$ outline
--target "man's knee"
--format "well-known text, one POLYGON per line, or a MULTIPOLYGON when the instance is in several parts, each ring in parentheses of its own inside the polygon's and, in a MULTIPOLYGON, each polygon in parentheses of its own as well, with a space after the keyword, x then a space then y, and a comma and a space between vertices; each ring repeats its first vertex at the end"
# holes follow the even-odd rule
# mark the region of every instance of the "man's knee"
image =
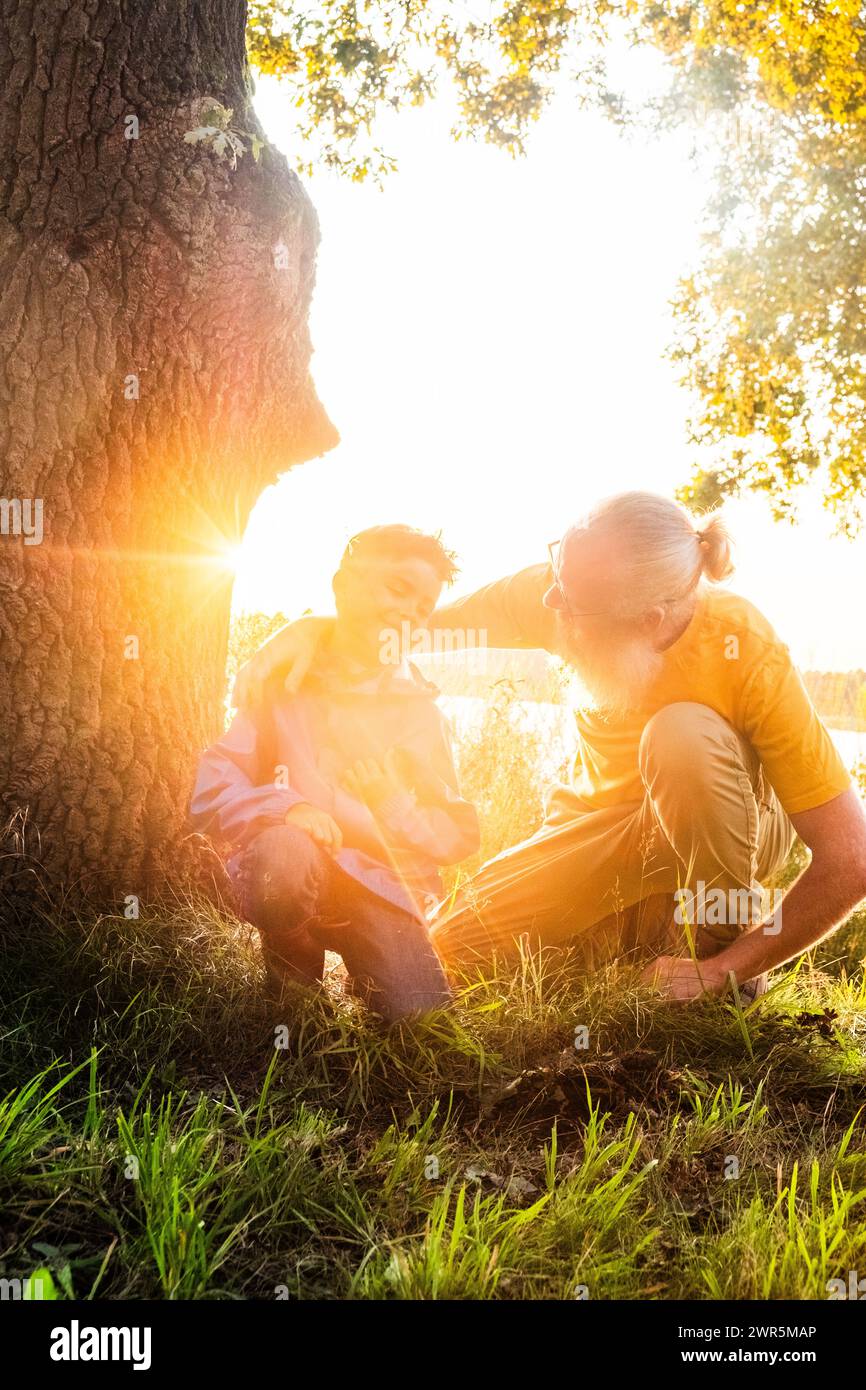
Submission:
POLYGON ((639 762, 641 777, 648 791, 653 794, 662 780, 694 791, 713 782, 717 777, 721 759, 743 764, 743 752, 738 734, 726 720, 709 706, 695 702, 675 702, 662 707, 645 725, 640 741, 639 762))
POLYGON ((764 813, 762 776, 759 759, 744 737, 716 712, 702 704, 684 702, 664 706, 648 723, 641 738, 640 769, 655 818, 691 879, 750 887, 757 878, 764 813))

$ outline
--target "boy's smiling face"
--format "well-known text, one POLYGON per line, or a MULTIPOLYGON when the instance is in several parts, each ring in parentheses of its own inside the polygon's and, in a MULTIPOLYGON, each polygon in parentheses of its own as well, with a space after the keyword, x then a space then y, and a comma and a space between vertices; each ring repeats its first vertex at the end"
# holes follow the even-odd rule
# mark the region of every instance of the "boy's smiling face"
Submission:
POLYGON ((399 641, 416 630, 425 628, 440 597, 443 581, 432 563, 419 557, 391 558, 383 557, 361 561, 341 568, 334 577, 334 589, 339 625, 360 657, 375 660, 384 639, 383 634, 396 634, 399 641))

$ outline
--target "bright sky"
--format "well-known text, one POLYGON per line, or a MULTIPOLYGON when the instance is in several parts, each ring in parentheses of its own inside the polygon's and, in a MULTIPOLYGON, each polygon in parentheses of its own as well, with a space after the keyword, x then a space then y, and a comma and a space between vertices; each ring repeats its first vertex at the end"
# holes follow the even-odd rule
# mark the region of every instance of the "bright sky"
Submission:
MULTIPOLYGON (((688 132, 622 138, 600 115, 579 108, 573 94, 564 90, 532 133, 528 157, 515 161, 489 145, 452 141, 449 97, 385 123, 380 143, 400 160, 383 191, 320 173, 307 184, 323 228, 312 317, 314 379, 343 440, 331 454, 293 470, 264 494, 250 521, 240 556, 234 606, 289 614, 330 608, 330 578, 348 536, 368 525, 396 520, 442 533, 463 564, 455 594, 545 558, 546 548, 594 498, 634 486, 669 493, 688 476, 696 452, 687 440, 688 397, 663 354, 672 334, 669 304, 678 276, 699 259, 698 224, 710 170, 693 160, 688 132)), ((757 603, 782 633, 802 666, 841 669, 866 665, 866 638, 857 613, 866 582, 866 539, 852 544, 838 537, 814 498, 804 498, 800 526, 777 525, 757 498, 730 508, 740 563, 733 586, 757 603)), ((275 82, 259 80, 257 107, 270 139, 295 163, 298 156, 287 98, 275 82)), ((645 88, 659 79, 652 54, 622 59, 626 75, 645 88)))

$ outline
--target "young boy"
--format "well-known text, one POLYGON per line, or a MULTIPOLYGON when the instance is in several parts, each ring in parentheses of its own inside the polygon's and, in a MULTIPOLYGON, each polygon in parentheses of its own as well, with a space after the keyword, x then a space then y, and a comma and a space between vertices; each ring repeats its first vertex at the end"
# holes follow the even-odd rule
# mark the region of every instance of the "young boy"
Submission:
POLYGON ((362 531, 349 543, 333 581, 337 615, 332 634, 296 694, 287 695, 280 682, 268 688, 256 710, 238 712, 228 732, 202 755, 190 813, 197 828, 212 830, 232 847, 226 867, 238 887, 243 915, 259 929, 270 977, 276 987, 289 978, 312 984, 321 979, 326 948, 341 954, 356 989, 389 1020, 441 1006, 451 997, 443 970, 429 940, 424 911, 442 895, 437 866, 460 861, 478 849, 479 833, 475 808, 459 797, 447 726, 434 701, 438 692, 405 657, 406 636, 423 627, 457 569, 438 538, 394 524, 362 531))

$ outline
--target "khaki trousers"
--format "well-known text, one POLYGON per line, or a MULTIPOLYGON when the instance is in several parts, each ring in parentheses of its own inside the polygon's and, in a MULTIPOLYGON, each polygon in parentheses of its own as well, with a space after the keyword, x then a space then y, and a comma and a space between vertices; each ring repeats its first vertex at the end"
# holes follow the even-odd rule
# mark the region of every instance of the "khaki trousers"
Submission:
POLYGON ((646 723, 639 746, 639 767, 644 790, 643 801, 605 809, 583 811, 568 788, 554 794, 544 824, 535 835, 486 863, 456 894, 438 905, 431 919, 432 941, 445 963, 469 963, 517 954, 523 937, 530 947, 578 943, 591 965, 634 950, 688 951, 692 931, 698 956, 709 956, 754 923, 754 918, 702 925, 682 911, 684 887, 697 894, 701 880, 707 889, 753 890, 782 869, 796 837, 793 827, 763 775, 757 754, 745 738, 708 706, 683 701, 664 707, 646 723), (688 926, 674 922, 678 907, 688 926))

